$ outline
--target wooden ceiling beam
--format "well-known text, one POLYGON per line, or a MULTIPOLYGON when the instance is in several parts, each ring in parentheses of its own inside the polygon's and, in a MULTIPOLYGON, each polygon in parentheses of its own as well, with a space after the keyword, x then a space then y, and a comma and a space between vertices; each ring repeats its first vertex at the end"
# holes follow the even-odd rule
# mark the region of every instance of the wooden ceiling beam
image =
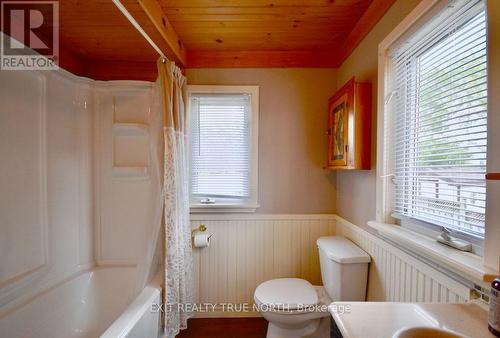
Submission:
POLYGON ((390 7, 394 4, 396 0, 373 0, 372 2, 351 31, 347 36, 339 51, 339 66, 341 65, 379 21, 384 15, 390 7))
POLYGON ((323 68, 334 67, 338 66, 339 62, 334 51, 237 51, 194 51, 188 50, 187 57, 187 68, 275 68, 292 67, 323 68))
POLYGON ((157 0, 126 0, 121 2, 122 4, 146 33, 162 51, 164 55, 182 67, 186 67, 186 50, 178 35, 171 24, 157 0))

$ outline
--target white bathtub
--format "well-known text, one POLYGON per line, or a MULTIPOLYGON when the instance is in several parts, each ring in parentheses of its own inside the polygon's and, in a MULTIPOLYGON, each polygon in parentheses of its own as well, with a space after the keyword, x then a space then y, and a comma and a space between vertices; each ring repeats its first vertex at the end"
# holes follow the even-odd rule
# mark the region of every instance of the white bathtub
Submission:
POLYGON ((71 337, 88 338, 102 337, 111 338, 126 337, 157 338, 159 331, 159 313, 154 313, 150 311, 152 303, 160 303, 161 295, 159 286, 149 285, 134 299, 134 294, 136 278, 136 269, 132 267, 102 267, 79 273, 74 277, 44 292, 21 305, 2 314, 0 318, 0 337, 17 338, 67 338, 71 337))

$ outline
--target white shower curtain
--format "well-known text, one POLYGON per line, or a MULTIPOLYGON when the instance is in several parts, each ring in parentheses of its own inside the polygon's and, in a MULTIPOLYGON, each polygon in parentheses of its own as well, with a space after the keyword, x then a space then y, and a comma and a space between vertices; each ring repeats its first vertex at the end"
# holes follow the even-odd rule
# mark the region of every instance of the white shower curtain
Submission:
POLYGON ((178 334, 180 329, 186 328, 189 313, 183 311, 182 304, 192 304, 194 300, 194 286, 191 232, 189 218, 188 163, 188 145, 186 97, 186 79, 182 74, 180 69, 172 62, 163 59, 158 61, 159 79, 163 95, 162 108, 164 115, 164 176, 163 183, 164 205, 164 245, 165 261, 164 266, 165 280, 163 301, 166 305, 164 319, 165 336, 171 338, 178 334))

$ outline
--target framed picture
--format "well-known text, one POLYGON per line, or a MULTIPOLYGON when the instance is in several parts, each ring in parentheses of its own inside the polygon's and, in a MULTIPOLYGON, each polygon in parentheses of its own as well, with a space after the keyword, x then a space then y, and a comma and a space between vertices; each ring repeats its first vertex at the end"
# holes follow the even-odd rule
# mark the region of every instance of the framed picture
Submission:
POLYGON ((354 79, 352 79, 332 96, 329 100, 328 109, 328 161, 327 166, 330 167, 347 166, 348 162, 348 157, 349 151, 348 147, 349 141, 349 120, 352 116, 354 104, 354 79))

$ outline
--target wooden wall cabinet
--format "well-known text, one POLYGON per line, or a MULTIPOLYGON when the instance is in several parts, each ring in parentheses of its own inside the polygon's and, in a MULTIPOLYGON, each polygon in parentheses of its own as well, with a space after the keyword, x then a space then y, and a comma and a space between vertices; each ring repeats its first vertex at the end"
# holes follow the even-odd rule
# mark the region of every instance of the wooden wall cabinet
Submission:
POLYGON ((366 83, 356 82, 353 77, 329 99, 328 110, 328 155, 326 169, 334 170, 341 169, 359 170, 363 169, 367 170, 371 168, 371 83, 366 83))

